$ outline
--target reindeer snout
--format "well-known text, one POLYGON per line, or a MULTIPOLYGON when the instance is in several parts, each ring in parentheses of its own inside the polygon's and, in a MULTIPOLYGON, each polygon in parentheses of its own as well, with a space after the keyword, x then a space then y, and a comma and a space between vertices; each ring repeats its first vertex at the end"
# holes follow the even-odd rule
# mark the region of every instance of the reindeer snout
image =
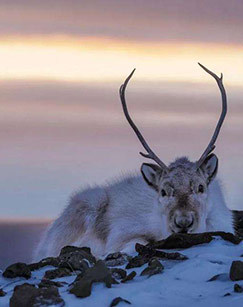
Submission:
POLYGON ((188 215, 176 215, 174 221, 175 225, 177 228, 177 232, 183 233, 187 233, 189 229, 193 226, 194 220, 194 215, 191 213, 186 214, 188 215))

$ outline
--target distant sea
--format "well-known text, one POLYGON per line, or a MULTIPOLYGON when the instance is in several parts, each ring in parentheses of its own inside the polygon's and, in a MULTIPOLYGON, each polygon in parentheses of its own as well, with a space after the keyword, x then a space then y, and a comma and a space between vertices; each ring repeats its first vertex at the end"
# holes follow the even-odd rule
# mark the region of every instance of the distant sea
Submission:
POLYGON ((9 265, 16 262, 21 262, 30 263, 32 259, 32 255, 42 235, 50 222, 45 221, 41 222, 30 221, 26 222, 14 221, 0 221, 0 270, 3 270, 9 265))

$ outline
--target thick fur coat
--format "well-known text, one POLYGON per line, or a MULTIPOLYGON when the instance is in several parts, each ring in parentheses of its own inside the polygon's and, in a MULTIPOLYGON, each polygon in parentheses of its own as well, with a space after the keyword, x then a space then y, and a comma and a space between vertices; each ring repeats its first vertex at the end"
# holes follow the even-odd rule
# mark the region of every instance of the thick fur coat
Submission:
POLYGON ((122 251, 131 252, 136 242, 146 243, 152 240, 159 240, 167 237, 173 232, 181 232, 186 224, 186 232, 220 231, 233 232, 232 214, 226 205, 219 182, 215 178, 217 170, 217 157, 212 155, 198 171, 195 165, 186 158, 180 158, 169 166, 170 172, 166 175, 154 165, 142 164, 142 174, 125 177, 102 186, 96 186, 85 189, 73 195, 69 203, 60 216, 50 226, 36 250, 35 260, 50 256, 57 256, 61 248, 67 245, 84 246, 89 246, 94 255, 101 257, 111 252, 122 251))

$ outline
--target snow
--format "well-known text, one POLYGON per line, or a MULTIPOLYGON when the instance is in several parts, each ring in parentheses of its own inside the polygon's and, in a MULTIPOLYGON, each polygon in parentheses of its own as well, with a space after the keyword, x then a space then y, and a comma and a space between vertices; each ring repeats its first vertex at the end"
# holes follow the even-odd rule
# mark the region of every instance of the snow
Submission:
MULTIPOLYGON (((84 299, 78 298, 68 292, 68 285, 58 289, 60 294, 68 307, 70 306, 74 307, 79 306, 92 307, 96 306, 103 307, 108 307, 113 299, 119 296, 131 302, 133 306, 151 306, 155 307, 159 306, 174 307, 194 306, 221 307, 228 306, 243 307, 243 293, 235 293, 233 289, 235 283, 229 279, 229 272, 232 261, 237 260, 243 260, 241 256, 243 253, 243 241, 239 245, 235 245, 218 238, 208 244, 199 245, 188 249, 179 250, 190 259, 183 261, 161 261, 165 268, 162 274, 155 275, 149 278, 139 276, 141 272, 147 265, 137 268, 128 270, 128 273, 135 269, 137 276, 130 282, 123 284, 113 285, 110 289, 106 288, 104 284, 93 284, 92 295, 84 299), (212 277, 218 274, 225 274, 220 280, 208 281, 212 277), (228 292, 231 296, 223 296, 228 292)), ((52 267, 45 267, 38 271, 32 272, 32 277, 28 280, 18 278, 16 283, 11 283, 12 280, 0 277, 0 285, 8 294, 4 297, 0 298, 0 307, 9 306, 9 300, 12 295, 13 288, 18 284, 27 282, 35 284, 39 283, 45 271, 52 267)), ((61 281, 65 281, 70 284, 74 280, 76 276, 63 277, 55 280, 61 281)), ((121 302, 118 306, 130 306, 121 302)), ((243 280, 236 283, 243 285, 243 280)))

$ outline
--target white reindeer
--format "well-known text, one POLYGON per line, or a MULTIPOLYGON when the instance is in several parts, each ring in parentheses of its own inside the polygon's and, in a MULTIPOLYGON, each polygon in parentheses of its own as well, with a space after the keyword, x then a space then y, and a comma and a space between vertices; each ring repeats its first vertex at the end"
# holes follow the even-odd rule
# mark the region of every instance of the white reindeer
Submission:
POLYGON ((143 163, 141 167, 141 174, 125 177, 101 186, 95 186, 78 192, 72 197, 69 203, 60 216, 50 226, 36 251, 36 259, 51 256, 57 255, 62 247, 67 245, 84 246, 89 246, 94 255, 101 257, 110 252, 123 251, 129 252, 133 250, 135 242, 146 243, 152 240, 157 240, 165 238, 174 232, 191 233, 196 233, 208 231, 219 231, 234 232, 231 212, 227 207, 218 181, 216 177, 218 166, 218 158, 212 152, 227 111, 227 102, 225 90, 222 81, 223 76, 219 77, 199 63, 199 65, 217 81, 222 97, 222 112, 214 133, 205 151, 197 162, 191 162, 185 157, 177 159, 167 167, 151 149, 132 120, 128 112, 125 99, 125 89, 134 72, 129 75, 120 89, 120 96, 124 113, 128 121, 148 154, 140 153, 145 157, 153 160, 158 164, 151 164, 143 163))

